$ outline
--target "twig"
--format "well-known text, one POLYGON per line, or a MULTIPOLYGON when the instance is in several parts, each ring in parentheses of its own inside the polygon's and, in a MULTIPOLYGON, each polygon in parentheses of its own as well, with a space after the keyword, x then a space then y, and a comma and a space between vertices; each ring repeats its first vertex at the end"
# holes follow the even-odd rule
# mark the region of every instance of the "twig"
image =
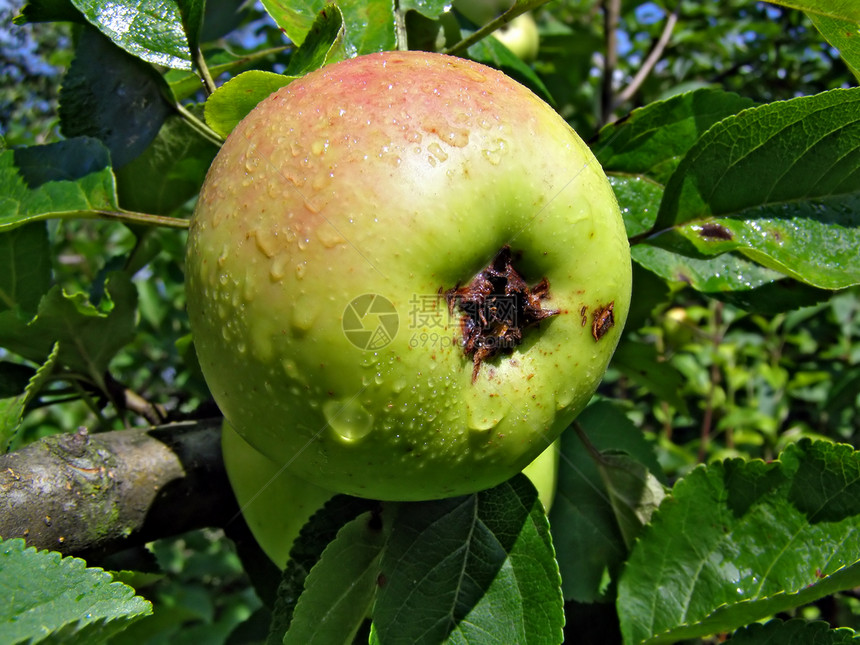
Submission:
POLYGON ((678 20, 678 7, 669 15, 660 36, 636 74, 631 81, 618 95, 613 103, 613 109, 619 105, 631 99, 654 68, 661 57, 670 39, 674 28, 678 20))
POLYGON ((621 8, 621 0, 604 0, 604 26, 606 45, 604 60, 603 77, 601 95, 601 123, 604 124, 610 121, 614 107, 614 76, 618 61, 618 41, 617 37, 621 8))
POLYGON ((208 421, 174 424, 156 428, 125 430, 89 435, 84 428, 75 433, 46 437, 18 451, 0 456, 0 535, 4 538, 23 537, 30 546, 86 557, 103 555, 197 528, 225 526, 239 511, 227 480, 220 451, 220 418, 208 421))

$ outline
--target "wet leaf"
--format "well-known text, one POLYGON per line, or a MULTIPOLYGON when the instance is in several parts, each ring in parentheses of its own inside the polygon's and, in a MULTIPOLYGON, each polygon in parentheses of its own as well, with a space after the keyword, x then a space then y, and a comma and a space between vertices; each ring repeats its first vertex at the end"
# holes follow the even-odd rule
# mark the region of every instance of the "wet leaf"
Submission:
POLYGON ((0 232, 7 231, 29 222, 60 216, 85 216, 87 211, 117 209, 114 174, 111 169, 109 152, 99 140, 85 137, 79 137, 52 144, 0 151, 0 232))
POLYGON ((659 183, 665 183, 689 149, 706 130, 719 121, 754 105, 753 101, 733 93, 707 88, 684 93, 634 110, 627 116, 602 128, 595 140, 589 144, 605 171, 647 176, 659 183))
POLYGON ((675 486, 632 551, 619 583, 618 608, 626 644, 671 642, 726 631, 808 603, 816 599, 860 584, 860 454, 849 446, 805 439, 788 447, 776 462, 729 460, 696 469, 675 486))
POLYGON ((72 0, 73 5, 84 15, 86 19, 120 47, 131 54, 151 63, 167 67, 182 69, 191 69, 191 55, 179 5, 177 0, 117 0, 107 3, 102 0, 72 0))
POLYGON ((838 90, 752 108, 718 123, 703 135, 680 164, 667 185, 655 227, 664 232, 647 242, 689 255, 717 255, 736 250, 763 265, 820 288, 835 289, 860 283, 860 256, 855 251, 860 241, 860 119, 860 89, 838 90))

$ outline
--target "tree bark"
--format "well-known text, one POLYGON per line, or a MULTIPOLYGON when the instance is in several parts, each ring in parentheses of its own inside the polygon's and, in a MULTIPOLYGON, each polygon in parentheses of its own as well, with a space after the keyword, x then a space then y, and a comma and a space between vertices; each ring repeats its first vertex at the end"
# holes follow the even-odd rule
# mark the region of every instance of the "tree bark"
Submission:
POLYGON ((86 558, 99 557, 161 538, 204 527, 224 527, 237 517, 239 511, 225 472, 220 449, 220 419, 173 424, 153 428, 125 430, 89 435, 85 430, 44 438, 18 451, 0 456, 0 536, 5 539, 21 537, 31 546, 86 558))

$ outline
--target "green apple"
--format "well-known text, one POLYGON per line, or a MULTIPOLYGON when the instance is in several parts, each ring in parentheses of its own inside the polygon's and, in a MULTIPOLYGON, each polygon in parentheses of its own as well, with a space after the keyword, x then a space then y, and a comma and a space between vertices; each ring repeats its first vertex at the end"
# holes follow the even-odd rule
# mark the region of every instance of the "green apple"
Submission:
POLYGON ((222 424, 222 450, 228 478, 248 527, 263 550, 276 565, 283 568, 288 560, 290 550, 302 527, 314 513, 326 503, 334 494, 297 477, 253 448, 226 422, 222 424))
POLYGON ((531 61, 537 58, 539 47, 540 38, 537 25, 532 14, 527 12, 516 17, 508 24, 492 34, 518 57, 525 61, 531 61))
POLYGON ((384 500, 426 500, 487 489, 513 476, 544 451, 587 403, 601 379, 617 343, 629 307, 631 275, 629 247, 613 190, 592 153, 563 119, 533 93, 500 72, 466 60, 424 52, 384 52, 329 65, 289 84, 260 103, 232 132, 210 168, 191 221, 186 261, 188 312, 200 364, 216 402, 240 435, 254 448, 303 479, 328 490, 384 500))
MULTIPOLYGON (((540 39, 537 24, 531 12, 526 12, 518 16, 505 26, 495 31, 493 35, 518 57, 526 61, 534 60, 538 53, 540 39)), ((455 0, 453 7, 479 28, 490 22, 511 8, 513 4, 510 0, 455 0)))

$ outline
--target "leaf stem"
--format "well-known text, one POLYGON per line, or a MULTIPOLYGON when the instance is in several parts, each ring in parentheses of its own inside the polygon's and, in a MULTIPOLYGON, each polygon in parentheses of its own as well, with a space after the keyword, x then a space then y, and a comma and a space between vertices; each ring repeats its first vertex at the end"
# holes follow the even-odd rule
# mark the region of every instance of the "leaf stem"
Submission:
POLYGON ((408 50, 408 34, 406 26, 405 15, 398 3, 394 12, 395 30, 397 50, 404 51, 408 50))
POLYGON ((224 143, 224 138, 222 137, 192 113, 179 102, 177 100, 173 106, 176 110, 196 132, 216 145, 220 147, 224 143))
POLYGON ((204 56, 201 49, 198 46, 195 50, 194 58, 202 81, 204 85, 207 95, 211 95, 217 88, 206 63, 204 56))

